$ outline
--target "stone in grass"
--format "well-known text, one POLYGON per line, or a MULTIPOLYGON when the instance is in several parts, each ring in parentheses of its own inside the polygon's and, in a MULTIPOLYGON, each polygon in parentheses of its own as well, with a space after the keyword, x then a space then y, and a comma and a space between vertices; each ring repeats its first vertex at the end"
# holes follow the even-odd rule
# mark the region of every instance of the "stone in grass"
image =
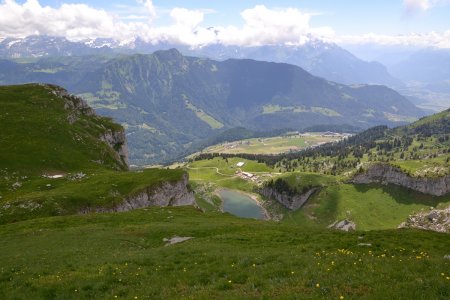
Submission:
POLYGON ((327 227, 330 228, 331 228, 348 232, 348 231, 352 231, 356 230, 356 224, 346 219, 345 220, 339 221, 337 221, 327 227))
POLYGON ((175 236, 171 238, 164 238, 163 241, 167 243, 166 244, 165 246, 167 246, 179 243, 192 239, 194 237, 183 237, 175 236))
POLYGON ((445 254, 444 259, 446 259, 450 260, 450 255, 446 255, 445 254))

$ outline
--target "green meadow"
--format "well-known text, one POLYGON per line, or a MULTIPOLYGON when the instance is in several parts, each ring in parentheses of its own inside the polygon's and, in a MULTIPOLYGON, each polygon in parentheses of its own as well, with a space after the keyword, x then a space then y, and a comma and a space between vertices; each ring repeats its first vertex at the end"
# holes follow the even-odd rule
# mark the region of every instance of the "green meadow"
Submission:
POLYGON ((450 240, 446 234, 409 230, 392 230, 346 233, 327 230, 305 229, 299 225, 242 219, 219 213, 204 213, 194 208, 149 208, 124 213, 44 218, 0 226, 0 299, 78 299, 82 298, 117 299, 311 299, 448 299, 450 295, 450 261, 443 257, 449 254, 450 240), (163 239, 175 236, 193 238, 182 243, 167 246, 163 239))

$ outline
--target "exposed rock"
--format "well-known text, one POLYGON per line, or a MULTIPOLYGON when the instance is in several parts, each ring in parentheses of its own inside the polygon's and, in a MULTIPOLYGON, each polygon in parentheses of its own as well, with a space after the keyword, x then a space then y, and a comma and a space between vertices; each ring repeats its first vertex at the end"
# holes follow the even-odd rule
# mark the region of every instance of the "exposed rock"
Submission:
POLYGON ((409 216, 406 221, 400 224, 399 228, 414 228, 426 230, 430 230, 439 232, 450 233, 450 205, 447 208, 440 210, 435 209, 430 212, 423 212, 413 215, 409 216))
POLYGON ((105 142, 109 145, 115 150, 118 155, 119 159, 127 166, 129 165, 128 156, 128 149, 127 144, 126 135, 124 130, 117 131, 113 131, 109 129, 108 130, 104 132, 100 139, 105 142))
POLYGON ((165 246, 167 246, 183 242, 194 238, 192 237, 183 237, 175 236, 171 238, 164 238, 163 241, 167 243, 166 244, 165 246))
POLYGON ((373 245, 370 243, 358 243, 358 247, 359 246, 371 247, 373 245))
POLYGON ((346 219, 345 220, 339 221, 337 221, 329 225, 328 228, 330 228, 344 231, 349 232, 347 231, 352 231, 356 230, 356 224, 346 219))
POLYGON ((91 116, 95 114, 94 110, 81 98, 74 95, 69 94, 67 90, 59 86, 50 84, 42 84, 43 86, 48 88, 53 94, 60 98, 64 100, 64 108, 70 112, 68 119, 69 123, 74 123, 79 117, 81 115, 91 116))
POLYGON ((449 259, 450 261, 450 255, 446 255, 445 254, 444 259, 449 259))
POLYGON ((423 193, 438 196, 442 196, 450 192, 450 175, 439 177, 413 177, 409 176, 403 172, 397 167, 386 164, 372 164, 365 172, 356 174, 351 182, 358 184, 365 184, 377 182, 383 184, 393 184, 405 187, 423 193))
POLYGON ((106 208, 102 207, 98 208, 86 208, 81 211, 82 214, 93 212, 122 212, 152 206, 159 206, 163 207, 168 206, 178 206, 195 205, 195 198, 193 192, 189 191, 187 186, 188 182, 188 176, 186 172, 180 181, 172 182, 165 182, 158 187, 150 187, 124 199, 121 203, 111 208, 106 208))
POLYGON ((270 199, 273 199, 277 201, 285 207, 291 210, 296 210, 302 207, 307 201, 319 188, 313 188, 302 194, 296 194, 291 196, 284 192, 282 193, 277 192, 275 189, 268 187, 263 188, 258 191, 261 195, 270 199))

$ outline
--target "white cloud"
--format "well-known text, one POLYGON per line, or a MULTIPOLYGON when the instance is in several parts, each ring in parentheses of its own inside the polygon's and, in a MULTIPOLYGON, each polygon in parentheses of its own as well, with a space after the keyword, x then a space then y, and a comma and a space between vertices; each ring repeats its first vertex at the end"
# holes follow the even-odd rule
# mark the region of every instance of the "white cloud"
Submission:
POLYGON ((250 46, 272 44, 285 44, 298 45, 307 42, 312 35, 324 38, 334 35, 334 31, 330 27, 311 28, 309 24, 312 15, 295 8, 277 9, 270 9, 261 4, 253 8, 244 10, 241 15, 245 23, 242 28, 238 28, 233 26, 216 28, 217 32, 217 42, 226 44, 250 46))
POLYGON ((143 3, 147 10, 149 14, 151 20, 155 19, 157 15, 156 12, 156 10, 153 4, 153 1, 151 0, 147 0, 144 2, 143 3))
MULTIPOLYGON (((75 39, 97 37, 110 37, 116 35, 117 30, 124 25, 118 22, 110 14, 105 11, 92 8, 84 4, 63 4, 57 9, 47 6, 41 6, 37 0, 28 0, 21 5, 12 0, 6 0, 0 6, 0 36, 5 36, 22 37, 30 35, 44 35, 65 36, 70 39, 75 39)), ((121 33, 116 36, 121 37, 121 33)))
POLYGON ((64 4, 57 8, 42 5, 36 0, 28 0, 24 3, 20 4, 13 0, 5 0, 0 6, 0 36, 7 36, 22 37, 35 34, 46 35, 64 36, 72 40, 99 37, 108 37, 120 40, 138 37, 155 43, 162 41, 186 44, 196 46, 213 43, 221 43, 239 45, 255 45, 280 43, 297 44, 304 43, 310 35, 330 36, 334 34, 332 29, 327 27, 319 28, 310 28, 309 23, 311 15, 294 8, 278 9, 274 10, 261 5, 243 11, 241 15, 245 24, 240 28, 232 26, 224 27, 218 26, 212 30, 201 26, 205 15, 215 11, 205 9, 199 10, 191 10, 184 8, 172 8, 169 13, 173 23, 167 26, 157 27, 151 25, 151 21, 157 18, 157 12, 151 0, 137 0, 148 16, 148 20, 143 20, 143 15, 135 12, 124 15, 119 18, 103 10, 95 9, 84 4, 64 4))
MULTIPOLYGON (((38 0, 26 0, 22 5, 13 0, 4 0, 0 5, 0 40, 6 37, 22 37, 34 35, 64 36, 71 40, 77 40, 97 38, 112 38, 120 42, 128 41, 138 37, 151 43, 165 42, 189 45, 195 47, 216 43, 231 45, 251 46, 273 44, 301 45, 313 38, 332 42, 351 43, 376 43, 390 45, 418 45, 442 47, 450 47, 450 30, 442 33, 416 34, 393 36, 369 34, 356 36, 337 36, 331 27, 311 27, 310 22, 313 15, 295 8, 271 9, 263 5, 259 5, 241 12, 243 26, 218 26, 211 28, 205 28, 202 24, 206 14, 215 12, 205 9, 191 10, 179 7, 171 9, 167 13, 173 21, 167 26, 156 26, 152 21, 156 19, 161 10, 156 10, 151 0, 137 0, 141 7, 121 6, 123 14, 119 16, 100 9, 96 9, 84 4, 63 4, 59 7, 42 6, 38 0)), ((449 4, 450 0, 404 0, 405 5, 423 10, 436 5, 449 4)))

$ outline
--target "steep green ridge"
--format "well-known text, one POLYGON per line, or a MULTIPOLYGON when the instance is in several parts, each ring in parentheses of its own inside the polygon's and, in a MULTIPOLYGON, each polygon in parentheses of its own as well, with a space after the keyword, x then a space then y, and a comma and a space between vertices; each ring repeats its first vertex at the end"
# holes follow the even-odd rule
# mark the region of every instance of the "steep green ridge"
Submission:
POLYGON ((82 210, 97 207, 111 208, 127 197, 145 189, 156 187, 166 182, 174 182, 181 179, 184 173, 182 170, 147 170, 143 172, 126 172, 126 142, 123 128, 109 119, 97 116, 81 99, 69 95, 60 87, 45 85, 30 84, 24 85, 0 87, 0 127, 2 131, 0 141, 0 223, 4 223, 51 215, 62 215, 78 213, 82 210))
POLYGON ((78 299, 82 298, 155 299, 259 299, 263 298, 302 299, 446 299, 450 296, 449 260, 444 258, 450 247, 449 235, 415 230, 395 230, 348 233, 311 229, 305 230, 300 226, 243 219, 216 213, 205 213, 193 208, 148 208, 127 213, 45 218, 0 226, 0 297, 4 299, 46 299, 51 298, 78 299), (163 239, 175 236, 193 237, 183 243, 167 246, 163 239))
POLYGON ((105 143, 98 139, 109 131, 118 132, 123 131, 120 125, 115 124, 109 119, 93 115, 89 108, 72 109, 68 107, 72 100, 57 95, 59 88, 49 86, 29 84, 29 85, 6 86, 0 87, 0 102, 2 109, 0 113, 0 124, 2 131, 0 158, 2 168, 21 172, 25 175, 46 172, 65 172, 76 171, 88 168, 97 168, 99 163, 112 169, 126 169, 127 167, 121 160, 117 161, 117 153, 105 143), (71 116, 77 120, 73 123, 70 122, 71 116))
POLYGON ((286 64, 231 59, 222 62, 206 59, 182 56, 176 49, 160 51, 150 55, 137 55, 114 57, 107 61, 103 56, 97 61, 92 57, 88 57, 89 67, 83 67, 87 62, 44 60, 27 64, 14 64, 3 62, 9 66, 5 70, 16 70, 12 77, 0 73, 0 83, 15 81, 45 81, 65 85, 71 92, 81 95, 101 114, 111 116, 126 127, 131 149, 131 162, 138 164, 167 161, 189 152, 195 152, 203 140, 219 135, 224 130, 241 126, 254 131, 269 131, 285 128, 300 129, 317 124, 353 124, 357 127, 366 128, 379 124, 393 125, 408 122, 422 115, 421 111, 398 93, 386 87, 362 85, 346 86, 315 77, 298 67, 286 64), (67 80, 72 73, 74 80, 67 80))

